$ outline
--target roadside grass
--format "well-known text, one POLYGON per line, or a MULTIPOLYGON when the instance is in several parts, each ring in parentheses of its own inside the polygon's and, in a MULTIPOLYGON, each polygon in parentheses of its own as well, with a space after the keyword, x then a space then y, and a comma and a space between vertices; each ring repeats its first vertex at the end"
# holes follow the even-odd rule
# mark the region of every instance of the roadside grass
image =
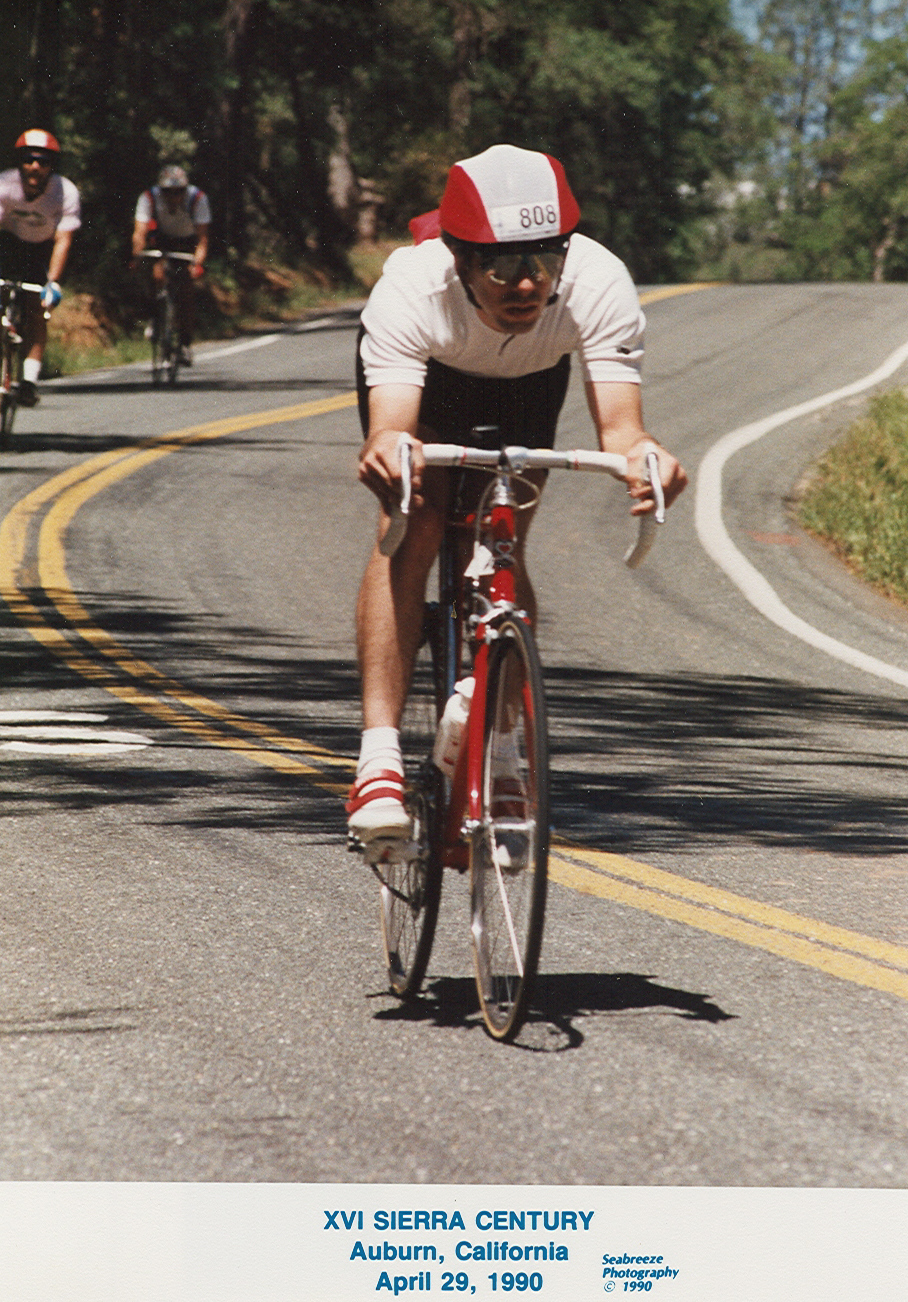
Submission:
POLYGON ((908 604, 908 392, 898 389, 873 398, 866 415, 850 426, 841 442, 828 451, 811 471, 797 507, 798 521, 808 532, 824 540, 856 574, 890 596, 908 604))
POLYGON ((151 360, 151 346, 142 333, 137 337, 128 334, 106 342, 100 340, 88 345, 71 343, 54 336, 52 326, 45 352, 42 374, 46 378, 57 377, 115 366, 151 360))

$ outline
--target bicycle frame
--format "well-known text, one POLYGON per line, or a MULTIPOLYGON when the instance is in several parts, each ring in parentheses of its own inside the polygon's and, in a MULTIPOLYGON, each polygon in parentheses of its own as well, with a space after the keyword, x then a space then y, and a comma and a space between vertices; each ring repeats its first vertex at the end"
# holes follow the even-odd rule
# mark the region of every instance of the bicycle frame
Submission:
POLYGON ((446 657, 448 695, 453 687, 462 651, 466 622, 470 620, 469 639, 475 648, 472 669, 475 686, 462 746, 448 795, 443 837, 445 864, 463 869, 467 837, 481 821, 481 763, 486 724, 485 710, 490 646, 495 637, 495 623, 506 613, 515 613, 528 622, 526 614, 517 611, 514 554, 517 544, 515 499, 510 480, 512 472, 502 465, 477 510, 474 549, 482 546, 482 534, 493 544, 488 550, 492 571, 488 578, 488 594, 483 594, 478 577, 467 595, 465 575, 452 582, 456 566, 456 548, 450 533, 443 544, 440 564, 449 571, 445 586, 450 585, 450 598, 443 603, 450 627, 446 632, 446 643, 454 653, 446 657), (483 519, 484 503, 491 498, 487 521, 483 519), (473 608, 469 617, 465 608, 468 599, 473 608))

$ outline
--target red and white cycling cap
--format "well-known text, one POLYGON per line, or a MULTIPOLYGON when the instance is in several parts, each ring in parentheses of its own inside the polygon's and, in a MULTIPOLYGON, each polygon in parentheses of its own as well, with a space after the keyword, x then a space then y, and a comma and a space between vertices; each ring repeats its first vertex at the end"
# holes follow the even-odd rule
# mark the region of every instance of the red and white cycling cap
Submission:
POLYGON ((562 165, 550 155, 500 143, 473 157, 456 163, 450 170, 440 209, 440 227, 449 237, 471 243, 488 244, 533 241, 568 235, 576 228, 580 215, 579 206, 568 185, 562 165))
POLYGON ((54 136, 48 132, 40 129, 29 129, 22 133, 15 143, 15 150, 30 149, 60 153, 60 147, 54 136))

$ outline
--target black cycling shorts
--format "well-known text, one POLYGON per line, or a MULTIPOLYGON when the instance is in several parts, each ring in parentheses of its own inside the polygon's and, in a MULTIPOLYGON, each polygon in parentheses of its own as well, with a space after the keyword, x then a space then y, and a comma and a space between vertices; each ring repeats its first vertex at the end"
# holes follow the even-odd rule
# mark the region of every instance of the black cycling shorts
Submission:
POLYGON ((47 282, 47 272, 53 246, 53 240, 34 242, 23 241, 8 231, 0 231, 0 274, 3 278, 43 285, 47 282))
MULTIPOLYGON (((567 391, 570 369, 570 354, 565 354, 553 367, 516 378, 479 377, 466 374, 429 358, 418 421, 432 430, 435 441, 449 443, 467 442, 470 430, 478 426, 496 426, 500 432, 492 446, 520 445, 547 449, 554 445, 557 422, 567 391)), ((364 333, 361 328, 357 343, 356 370, 359 413, 364 434, 368 433, 368 394, 359 344, 364 333)))

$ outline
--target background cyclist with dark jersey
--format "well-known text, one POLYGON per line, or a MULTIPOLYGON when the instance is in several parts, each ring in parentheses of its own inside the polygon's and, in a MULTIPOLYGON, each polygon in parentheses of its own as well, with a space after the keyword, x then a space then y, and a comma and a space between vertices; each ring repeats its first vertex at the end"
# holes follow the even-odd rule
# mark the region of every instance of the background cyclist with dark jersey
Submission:
MULTIPOLYGON (((162 168, 157 185, 141 194, 136 205, 131 253, 135 259, 149 247, 165 252, 182 252, 193 254, 193 263, 179 263, 173 270, 176 297, 181 364, 191 365, 191 348, 195 319, 195 282, 202 274, 208 252, 211 211, 207 194, 190 183, 183 167, 171 164, 162 168)), ((157 260, 152 269, 156 285, 163 283, 164 267, 157 260)))
MULTIPOLYGON (((629 457, 628 483, 635 515, 652 509, 652 494, 644 479, 644 457, 656 445, 666 502, 670 503, 687 485, 685 470, 643 428, 640 386, 645 318, 625 264, 600 244, 575 232, 581 213, 559 162, 546 154, 499 144, 452 167, 439 211, 410 223, 418 244, 392 252, 363 313, 357 360, 360 414, 366 436, 358 476, 381 501, 380 539, 400 489, 399 439, 404 433, 414 444, 414 503, 405 540, 392 560, 373 550, 361 587, 357 609, 357 633, 363 697, 363 735, 356 780, 348 805, 350 831, 365 843, 378 837, 406 837, 410 825, 403 802, 403 771, 398 730, 420 636, 426 581, 441 540, 445 516, 443 471, 425 470, 419 451, 421 441, 462 441, 474 425, 498 425, 504 442, 551 446, 567 388, 571 353, 578 356, 599 447, 629 457)), ((532 614, 532 595, 524 578, 520 598, 532 614)), ((522 513, 524 539, 531 511, 522 513)))

